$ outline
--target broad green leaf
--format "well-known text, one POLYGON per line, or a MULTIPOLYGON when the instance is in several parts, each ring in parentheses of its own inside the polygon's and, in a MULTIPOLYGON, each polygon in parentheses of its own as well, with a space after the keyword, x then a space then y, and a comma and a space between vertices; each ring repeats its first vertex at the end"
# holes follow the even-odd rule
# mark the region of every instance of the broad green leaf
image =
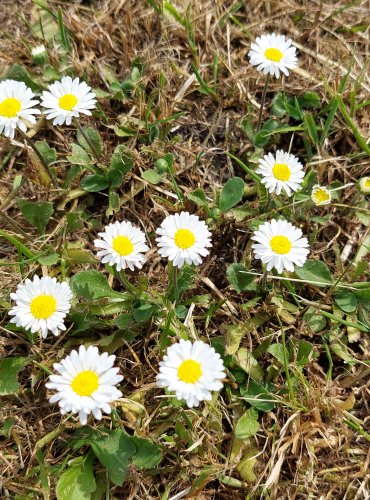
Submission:
POLYGON ((93 472, 93 468, 92 464, 93 458, 90 454, 85 457, 79 457, 75 459, 65 472, 63 472, 58 481, 56 488, 56 494, 57 500, 90 500, 92 494, 96 488, 96 484, 93 472))
POLYGON ((49 202, 32 202, 22 199, 18 199, 18 204, 25 219, 31 224, 35 226, 38 230, 40 234, 44 234, 46 226, 52 215, 54 211, 53 203, 49 202))
POLYGON ((279 124, 276 120, 270 119, 264 123, 264 124, 260 131, 257 132, 254 145, 258 147, 264 147, 268 142, 270 138, 271 133, 276 129, 278 128, 279 124))
POLYGON ((270 411, 274 408, 275 404, 272 397, 271 392, 275 387, 270 383, 266 387, 260 383, 257 382, 252 379, 248 379, 246 388, 240 387, 240 393, 244 400, 257 409, 265 412, 270 411), (271 391, 267 390, 271 388, 271 391))
POLYGON ((311 330, 316 333, 322 330, 326 327, 327 321, 326 317, 322 315, 319 311, 313 308, 309 308, 304 315, 303 318, 308 324, 311 330))
POLYGON ((37 141, 36 140, 35 145, 37 149, 40 153, 44 160, 47 165, 53 165, 56 161, 57 157, 57 153, 55 148, 51 148, 47 143, 46 141, 37 141))
POLYGON ((136 453, 136 447, 132 438, 120 429, 116 429, 106 434, 95 433, 89 440, 94 452, 99 460, 106 468, 110 479, 117 485, 122 485, 126 477, 128 469, 128 460, 136 453))
POLYGON ((123 174, 125 174, 132 170, 134 163, 132 159, 132 155, 130 150, 126 146, 122 145, 118 145, 115 149, 112 156, 110 165, 111 169, 115 169, 119 170, 123 174))
POLYGON ((207 202, 205 194, 203 190, 199 188, 193 191, 188 194, 188 199, 192 201, 197 205, 203 208, 208 208, 208 202, 207 202))
POLYGON ((298 101, 300 106, 300 108, 310 108, 317 109, 321 107, 320 96, 315 92, 305 92, 304 94, 298 97, 298 101))
MULTIPOLYGON (((101 140, 99 132, 95 128, 91 127, 83 127, 83 130, 95 149, 96 153, 100 156, 102 151, 101 140)), ((83 136, 79 129, 77 131, 77 140, 80 146, 85 149, 87 153, 92 154, 92 150, 90 146, 83 136)))
POLYGON ((244 180, 238 177, 233 178, 228 180, 222 189, 220 196, 219 203, 219 207, 221 211, 225 212, 240 202, 243 196, 244 190, 244 180))
POLYGON ((242 339, 247 333, 246 327, 242 324, 231 324, 229 325, 225 325, 226 332, 225 347, 225 351, 227 355, 232 355, 236 353, 239 347, 240 343, 242 339))
POLYGON ((22 367, 29 363, 30 359, 25 357, 11 357, 0 360, 0 396, 16 393, 19 387, 19 384, 17 378, 18 373, 22 367))
MULTIPOLYGON (((275 343, 277 344, 272 344, 268 347, 267 352, 268 352, 274 356, 283 366, 284 362, 284 346, 279 343, 275 343)), ((285 348, 285 351, 287 359, 289 359, 289 356, 287 351, 285 348)))
POLYGON ((154 443, 149 440, 142 438, 136 437, 132 437, 131 440, 135 444, 136 448, 136 452, 132 458, 133 464, 137 467, 141 469, 146 469, 155 468, 160 462, 162 458, 161 448, 154 443))
POLYGON ((96 270, 86 270, 74 275, 71 279, 70 284, 72 290, 76 295, 81 296, 91 301, 97 301, 106 298, 122 297, 125 294, 118 293, 111 289, 104 275, 96 270))
POLYGON ((298 277, 304 280, 309 283, 312 282, 315 286, 322 287, 327 286, 333 284, 333 280, 330 271, 324 262, 318 260, 314 260, 308 259, 302 267, 295 267, 295 272, 298 277))
POLYGON ((252 483, 256 481, 257 477, 253 470, 257 460, 257 457, 259 450, 253 447, 247 451, 242 458, 237 466, 237 469, 242 478, 246 481, 252 483))
POLYGON ((245 372, 249 373, 252 378, 257 381, 262 381, 264 373, 262 368, 254 357, 252 353, 246 348, 240 348, 236 354, 234 355, 235 361, 245 372))
POLYGON ((357 300, 356 295, 350 292, 346 291, 340 291, 334 295, 334 300, 341 310, 347 313, 351 313, 355 311, 357 307, 357 300))
POLYGON ((250 408, 240 417, 236 425, 235 430, 235 434, 236 438, 243 440, 247 439, 253 436, 257 433, 259 428, 258 417, 258 412, 254 408, 250 408))
POLYGON ((148 321, 151 317, 153 313, 153 305, 149 303, 144 303, 133 309, 132 314, 133 312, 133 318, 139 323, 148 321))
POLYGON ((23 66, 16 63, 10 66, 7 71, 4 77, 4 80, 9 79, 25 82, 26 86, 28 87, 35 92, 36 92, 42 89, 42 86, 32 79, 29 73, 23 66))
POLYGON ((85 150, 84 148, 77 144, 72 144, 72 154, 68 156, 67 155, 67 160, 73 165, 79 165, 87 167, 91 166, 91 160, 88 154, 85 150))
POLYGON ((99 192, 105 190, 109 185, 109 181, 105 176, 98 174, 90 174, 92 175, 88 175, 81 180, 81 186, 85 191, 90 192, 99 192))
POLYGON ((248 289, 248 285, 254 280, 254 275, 248 273, 247 268, 243 264, 233 263, 228 266, 226 272, 228 280, 231 286, 239 293, 243 291, 248 289))
POLYGON ((51 254, 38 257, 37 261, 42 265, 48 266, 52 266, 58 263, 58 262, 60 258, 59 254, 53 253, 51 253, 51 254))
POLYGON ((148 169, 142 173, 141 177, 148 182, 149 182, 155 185, 160 183, 162 179, 163 175, 164 174, 159 174, 156 170, 152 169, 148 169))

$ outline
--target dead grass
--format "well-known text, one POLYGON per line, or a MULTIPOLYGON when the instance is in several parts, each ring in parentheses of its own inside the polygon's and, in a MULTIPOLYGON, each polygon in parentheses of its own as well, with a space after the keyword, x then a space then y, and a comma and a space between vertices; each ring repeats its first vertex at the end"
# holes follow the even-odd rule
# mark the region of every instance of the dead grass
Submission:
MULTIPOLYGON (((131 62, 137 57, 144 63, 141 92, 121 102, 101 99, 101 106, 108 119, 106 124, 96 116, 89 121, 102 135, 106 156, 120 141, 110 125, 120 119, 132 125, 145 118, 149 95, 153 96, 155 107, 148 118, 151 122, 183 111, 183 115, 172 124, 168 140, 142 145, 136 135, 127 141, 136 161, 135 169, 120 190, 121 208, 117 215, 142 224, 150 236, 165 215, 175 211, 172 184, 156 186, 143 182, 139 174, 152 166, 152 158, 170 152, 174 153, 177 183, 185 194, 202 187, 210 201, 230 176, 245 174, 225 153, 230 152, 243 159, 253 149, 238 123, 248 112, 257 113, 264 80, 246 61, 251 40, 264 31, 278 30, 292 36, 300 49, 300 67, 283 84, 286 91, 297 96, 308 91, 318 92, 324 106, 353 61, 348 78, 359 102, 369 99, 370 77, 368 70, 369 30, 353 32, 351 26, 368 23, 369 1, 360 0, 347 9, 347 3, 297 0, 249 1, 230 14, 240 3, 230 0, 176 2, 180 12, 188 10, 197 50, 192 52, 184 27, 169 16, 160 18, 144 1, 109 0, 61 3, 67 28, 73 36, 72 73, 84 77, 94 87, 106 90, 109 86, 109 70, 115 72, 119 82, 128 77, 131 62), (215 53, 220 58, 216 100, 200 92, 190 64, 197 60, 203 80, 212 82, 212 61, 215 53), (160 73, 166 82, 159 92, 160 73)), ((123 427, 155 440, 167 451, 158 471, 144 472, 132 469, 123 488, 111 487, 110 498, 145 499, 169 498, 226 499, 258 498, 281 499, 343 499, 364 500, 369 497, 368 475, 370 455, 367 440, 345 422, 349 412, 365 430, 369 423, 368 400, 368 339, 364 338, 350 346, 357 363, 351 366, 335 356, 332 379, 327 379, 328 362, 320 333, 314 334, 298 314, 286 328, 286 336, 312 341, 317 356, 297 374, 294 403, 282 392, 275 410, 260 415, 260 431, 247 443, 236 443, 232 429, 244 408, 230 381, 216 406, 206 406, 196 411, 179 410, 170 405, 163 405, 162 392, 153 387, 160 354, 157 347, 160 331, 155 322, 140 329, 132 342, 123 341, 116 352, 125 379, 122 386, 127 402, 119 403, 123 427), (256 450, 255 480, 248 484, 237 471, 239 460, 249 449, 256 450), (176 421, 187 427, 181 437, 175 429, 176 421)), ((48 191, 40 182, 28 154, 1 138, 0 147, 1 161, 11 155, 0 171, 0 206, 26 233, 25 243, 35 251, 50 246, 58 253, 71 239, 91 252, 96 229, 107 223, 105 195, 84 195, 66 203, 66 193, 48 191), (47 241, 26 225, 15 199, 19 197, 34 201, 49 200, 59 207, 49 225, 47 241), (82 208, 88 212, 91 219, 67 238, 65 230, 66 213, 82 208), (15 197, 11 197, 13 177, 21 173, 27 179, 15 197)), ((238 294, 229 287, 225 267, 232 262, 250 263, 250 217, 240 222, 229 216, 223 216, 214 230, 212 255, 199 270, 196 294, 210 294, 208 305, 221 300, 228 301, 217 309, 206 324, 207 306, 195 305, 191 321, 200 338, 209 339, 223 335, 223 324, 248 323, 259 314, 266 313, 269 319, 262 326, 250 328, 241 345, 255 350, 269 334, 281 335, 275 307, 269 300, 245 311, 242 306, 254 293, 238 294)), ((16 420, 9 437, 0 436, 0 498, 47 498, 38 477, 37 443, 61 424, 60 414, 47 403, 44 374, 32 362, 21 371, 19 394, 1 399, 0 423, 12 416, 16 420)), ((10 332, 6 327, 10 293, 22 278, 17 265, 0 267, 2 321, 1 325, 0 356, 28 356, 49 367, 82 341, 80 334, 31 343, 23 333, 10 332)), ((369 171, 369 158, 362 154, 341 115, 337 115, 330 135, 311 161, 322 184, 355 182, 369 171)), ((332 213, 330 223, 318 227, 310 258, 321 258, 337 276, 355 255, 369 230, 351 213, 337 206, 323 209, 320 214, 332 213), (346 247, 344 263, 339 257, 346 247)), ((43 70, 31 64, 28 48, 36 43, 26 24, 36 20, 36 7, 29 1, 1 3, 0 75, 15 61, 40 78, 43 70)), ((68 441, 76 425, 70 419, 42 449, 49 470, 71 456, 68 441)), ((67 155, 76 130, 54 130, 43 123, 38 135, 58 150, 59 171, 68 170, 67 155)), ((147 275, 152 289, 161 294, 167 281, 165 269, 153 250, 150 265, 139 276, 147 275)), ((276 139, 282 149, 292 144, 295 155, 306 157, 301 137, 284 134, 276 139)), ((17 252, 7 241, 0 239, 1 264, 17 262, 17 252)), ((368 137, 369 106, 356 111, 356 122, 364 137, 368 137)), ((310 287, 304 296, 306 300, 332 303, 322 290, 310 287)), ((359 200, 355 185, 346 191, 340 203, 354 206, 359 200)), ((301 217, 303 233, 310 234, 314 209, 301 217)), ((69 276, 89 266, 83 263, 68 261, 69 276)), ((252 191, 245 195, 252 208, 259 205, 252 183, 246 179, 252 191)), ((106 327, 92 333, 98 343, 112 332, 106 327)), ((268 102, 281 89, 279 80, 269 87, 268 102)), ((275 361, 265 353, 259 360, 266 370, 275 361)), ((58 47, 50 50, 50 63, 58 64, 58 47)), ((281 390, 286 384, 280 372, 273 381, 281 390)), ((24 269, 25 276, 41 269, 33 263, 24 269)), ((50 499, 55 496, 55 477, 50 474, 50 499)), ((2 228, 13 231, 6 219, 2 219, 2 228)), ((195 211, 198 207, 187 201, 186 208, 195 211)), ((58 2, 49 2, 55 11, 58 2)))

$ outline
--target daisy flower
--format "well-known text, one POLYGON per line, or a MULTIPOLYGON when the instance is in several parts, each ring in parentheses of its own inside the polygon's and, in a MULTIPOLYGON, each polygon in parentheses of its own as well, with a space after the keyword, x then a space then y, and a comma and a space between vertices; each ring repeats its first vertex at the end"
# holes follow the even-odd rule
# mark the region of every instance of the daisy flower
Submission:
POLYGON ((159 364, 159 373, 156 378, 158 387, 165 387, 170 391, 174 391, 178 400, 185 400, 188 408, 197 407, 202 400, 211 400, 212 396, 210 391, 219 391, 223 386, 222 379, 225 378, 225 370, 223 362, 219 354, 215 352, 215 349, 202 341, 197 340, 193 344, 191 341, 182 339, 177 343, 172 345, 167 349, 167 353, 159 364))
POLYGON ((105 231, 97 234, 103 239, 98 239, 94 240, 94 246, 100 249, 97 254, 103 264, 107 263, 111 266, 116 266, 117 271, 128 268, 134 272, 135 267, 141 269, 145 260, 143 253, 149 249, 146 243, 146 238, 144 232, 132 225, 131 222, 124 221, 120 222, 116 221, 115 223, 111 223, 105 227, 105 231))
POLYGON ((281 72, 288 76, 290 72, 287 70, 297 67, 297 62, 296 49, 293 45, 291 39, 286 39, 284 35, 279 35, 272 33, 256 38, 255 43, 251 43, 251 49, 248 54, 250 62, 253 66, 256 66, 258 71, 262 71, 265 75, 270 74, 271 76, 275 75, 276 78, 279 78, 281 72))
POLYGON ((90 116, 92 114, 90 110, 95 108, 96 104, 96 97, 89 86, 84 81, 80 82, 79 78, 73 79, 69 76, 61 78, 61 81, 57 81, 49 86, 49 91, 43 91, 41 106, 47 108, 45 113, 48 120, 53 120, 53 125, 61 125, 65 123, 70 126, 73 117, 79 118, 80 113, 90 116))
POLYGON ((275 157, 270 153, 259 160, 259 165, 256 172, 262 175, 262 182, 270 192, 280 195, 283 188, 288 196, 289 196, 300 188, 304 177, 303 167, 298 158, 293 155, 282 150, 277 150, 275 157))
POLYGON ((14 317, 10 321, 18 326, 31 331, 32 333, 39 332, 42 337, 46 339, 48 331, 57 336, 61 330, 66 331, 64 320, 71 307, 72 292, 67 282, 58 283, 56 278, 34 276, 33 281, 26 279, 24 284, 19 284, 16 292, 9 295, 17 304, 9 311, 9 315, 14 317))
POLYGON ((44 64, 46 61, 46 49, 44 45, 40 45, 36 46, 31 49, 31 53, 32 59, 35 64, 44 64))
POLYGON ((360 179, 359 183, 359 187, 360 191, 364 194, 370 194, 370 177, 364 177, 360 179))
POLYGON ((35 115, 40 114, 41 113, 39 109, 33 107, 39 104, 39 100, 34 100, 35 94, 22 82, 8 79, 4 81, 0 82, 0 134, 2 133, 8 138, 13 139, 15 134, 15 129, 18 127, 21 131, 26 132, 27 126, 24 122, 24 120, 32 124, 36 123, 35 115))
POLYGON ((123 395, 115 386, 124 378, 118 374, 119 368, 112 368, 116 357, 107 353, 99 354, 98 348, 94 346, 86 348, 81 344, 78 353, 75 349, 59 363, 54 363, 53 367, 58 374, 49 376, 49 382, 44 385, 49 389, 58 391, 48 399, 50 403, 58 403, 62 416, 70 411, 74 414, 78 413, 81 425, 86 425, 88 415, 92 413, 97 420, 102 419, 102 413, 111 414, 111 408, 109 404, 123 395))
POLYGON ((167 216, 156 231, 159 236, 156 240, 159 248, 159 254, 163 257, 168 257, 175 267, 181 268, 185 263, 198 265, 202 263, 202 257, 208 256, 209 252, 207 248, 212 246, 210 238, 211 234, 205 222, 200 220, 198 216, 189 214, 188 212, 182 212, 178 214, 167 216))
POLYGON ((277 220, 273 219, 269 222, 266 222, 259 226, 258 230, 253 233, 252 240, 258 242, 252 245, 256 258, 261 260, 266 266, 267 272, 274 268, 281 274, 283 270, 294 271, 294 265, 301 267, 306 260, 309 252, 307 238, 303 237, 301 229, 294 227, 291 223, 284 220, 277 220))
POLYGON ((311 195, 311 199, 315 205, 320 206, 330 204, 331 200, 331 195, 330 190, 323 186, 318 185, 314 185, 312 189, 311 195))

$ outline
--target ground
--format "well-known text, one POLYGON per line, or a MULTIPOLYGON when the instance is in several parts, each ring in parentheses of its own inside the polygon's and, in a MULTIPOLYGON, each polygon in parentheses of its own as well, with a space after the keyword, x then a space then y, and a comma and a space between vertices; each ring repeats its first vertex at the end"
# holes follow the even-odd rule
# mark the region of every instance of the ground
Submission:
POLYGON ((99 105, 92 117, 81 117, 81 125, 96 129, 100 135, 102 169, 109 167, 113 150, 123 144, 127 160, 117 182, 92 189, 84 179, 98 168, 87 144, 81 158, 71 147, 77 140, 76 125, 54 127, 43 118, 27 133, 51 147, 50 169, 57 175, 57 187, 52 186, 47 172, 19 134, 12 141, 0 136, 0 309, 0 492, 1 498, 34 499, 39 498, 218 499, 369 499, 369 284, 370 211, 367 197, 359 191, 358 181, 369 174, 369 1, 354 2, 193 0, 172 2, 119 0, 46 2, 26 1, 1 3, 0 77, 22 79, 38 92, 63 75, 79 76, 97 92, 99 105), (91 420, 88 429, 124 429, 129 435, 149 439, 161 457, 152 468, 130 462, 122 486, 104 471, 111 468, 94 454, 87 441, 77 446, 81 433, 77 419, 59 415, 58 407, 49 403, 45 383, 51 366, 83 342, 115 354, 123 377, 123 399, 115 403, 114 418, 105 417, 102 424, 91 420), (228 372, 222 391, 197 409, 188 409, 155 387, 155 375, 166 347, 180 338, 203 339, 223 355, 228 372), (75 297, 65 334, 40 339, 9 323, 10 295, 21 281, 36 274, 72 280, 75 297), (212 233, 212 250, 201 266, 181 276, 176 304, 166 263, 156 252, 155 231, 166 215, 186 209, 206 221, 212 233), (301 228, 310 245, 311 274, 288 273, 286 282, 271 272, 263 285, 261 262, 253 257, 251 235, 261 222, 281 216, 301 228), (127 273, 128 280, 141 290, 140 300, 126 292, 123 284, 96 259, 93 241, 108 222, 125 219, 144 229, 151 245, 143 270, 127 273), (269 79, 261 133, 256 130, 265 77, 249 64, 248 53, 255 37, 274 31, 290 36, 298 49, 299 66, 283 79, 269 79), (269 196, 252 176, 260 156, 280 148, 293 152, 305 166, 306 179, 302 191, 292 199, 269 196), (62 492, 61 479, 76 457, 85 457, 95 476, 90 491, 80 473, 74 484, 84 484, 85 489, 62 492), (99 272, 118 295, 99 300, 74 277, 91 269, 99 272), (335 188, 331 205, 316 207, 308 197, 314 183, 335 188), (222 189, 234 176, 244 180, 243 192, 233 205, 222 189), (31 59, 30 48, 44 43, 47 48, 47 63, 39 66, 31 59), (7 371, 6 359, 16 358, 14 372, 7 371))

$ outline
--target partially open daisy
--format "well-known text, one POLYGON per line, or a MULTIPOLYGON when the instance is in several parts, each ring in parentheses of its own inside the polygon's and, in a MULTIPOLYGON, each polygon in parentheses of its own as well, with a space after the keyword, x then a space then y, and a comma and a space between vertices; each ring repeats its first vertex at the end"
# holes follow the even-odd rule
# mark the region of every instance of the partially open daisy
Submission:
POLYGON ((261 260, 266 266, 267 272, 274 268, 281 274, 283 270, 294 271, 294 265, 301 267, 306 260, 309 252, 307 238, 302 237, 302 231, 298 228, 294 227, 291 223, 284 220, 277 220, 274 219, 259 226, 258 230, 254 232, 252 239, 258 243, 252 245, 256 258, 261 260))
POLYGON ((105 231, 97 234, 103 239, 98 239, 94 240, 94 245, 100 249, 97 254, 103 264, 107 263, 111 266, 116 266, 117 271, 128 268, 133 271, 136 267, 141 269, 145 260, 145 255, 143 255, 149 248, 146 243, 145 233, 131 224, 131 222, 124 221, 120 222, 116 221, 115 223, 111 223, 105 227, 105 231))
POLYGON ((312 189, 311 195, 311 199, 315 205, 320 206, 330 204, 331 200, 331 195, 330 190, 323 186, 318 185, 314 185, 312 189))
POLYGON ((188 212, 182 212, 178 214, 167 216, 156 231, 159 236, 156 240, 159 248, 159 253, 162 257, 166 257, 172 262, 175 267, 181 268, 185 263, 198 265, 202 263, 202 257, 208 256, 209 252, 207 248, 212 246, 210 238, 211 234, 205 222, 200 220, 198 216, 189 214, 188 212))
POLYGON ((70 126, 73 117, 79 118, 80 113, 90 116, 92 114, 90 110, 95 108, 96 104, 96 97, 89 86, 84 82, 80 82, 79 77, 72 80, 71 76, 63 77, 61 81, 57 81, 49 86, 49 91, 43 91, 41 106, 47 108, 45 113, 48 120, 53 120, 53 125, 61 125, 65 123, 70 126))
POLYGON ((13 316, 11 322, 34 333, 39 332, 42 337, 46 338, 49 330, 56 336, 62 331, 66 330, 64 320, 71 307, 72 292, 67 282, 58 283, 56 278, 34 276, 33 281, 26 279, 24 284, 19 284, 16 292, 10 294, 11 298, 17 303, 9 312, 9 316, 13 316))
POLYGON ((212 400, 211 391, 219 391, 223 386, 222 379, 225 378, 224 365, 220 355, 216 353, 214 348, 203 342, 198 340, 193 343, 191 341, 182 339, 177 343, 172 345, 167 349, 167 353, 159 364, 159 373, 157 376, 157 387, 165 387, 170 391, 174 391, 178 400, 185 400, 188 408, 197 407, 202 400, 212 400))
POLYGON ((36 120, 34 115, 41 114, 40 110, 33 107, 39 104, 39 101, 33 99, 35 95, 30 88, 29 88, 22 82, 8 79, 4 81, 0 82, 0 134, 2 133, 8 138, 13 139, 15 134, 15 129, 18 127, 21 131, 26 132, 27 124, 23 121, 25 120, 31 124, 35 124, 36 120))
POLYGON ((78 413, 81 425, 86 425, 89 413, 93 415, 99 421, 102 417, 102 413, 111 414, 110 403, 123 395, 115 386, 124 378, 118 374, 119 368, 112 368, 116 357, 105 352, 100 355, 97 347, 93 346, 86 348, 81 344, 78 352, 74 350, 60 362, 53 365, 57 375, 50 375, 49 382, 44 385, 48 388, 58 392, 49 398, 50 403, 58 402, 62 416, 70 411, 74 414, 78 413))
POLYGON ((273 34, 264 35, 256 38, 255 43, 251 43, 251 49, 248 54, 250 59, 250 63, 265 74, 275 75, 276 78, 279 78, 281 72, 288 76, 290 72, 287 70, 297 67, 297 62, 296 49, 292 44, 292 40, 285 38, 285 35, 279 35, 272 33, 273 34))
POLYGON ((370 177, 364 177, 360 179, 359 183, 359 187, 360 191, 364 194, 370 194, 370 177))
POLYGON ((263 158, 259 160, 259 165, 256 172, 262 175, 262 182, 271 193, 275 193, 279 195, 283 188, 286 193, 289 196, 300 188, 304 177, 304 172, 303 167, 298 158, 293 155, 282 150, 278 150, 274 157, 272 153, 266 154, 263 158))

